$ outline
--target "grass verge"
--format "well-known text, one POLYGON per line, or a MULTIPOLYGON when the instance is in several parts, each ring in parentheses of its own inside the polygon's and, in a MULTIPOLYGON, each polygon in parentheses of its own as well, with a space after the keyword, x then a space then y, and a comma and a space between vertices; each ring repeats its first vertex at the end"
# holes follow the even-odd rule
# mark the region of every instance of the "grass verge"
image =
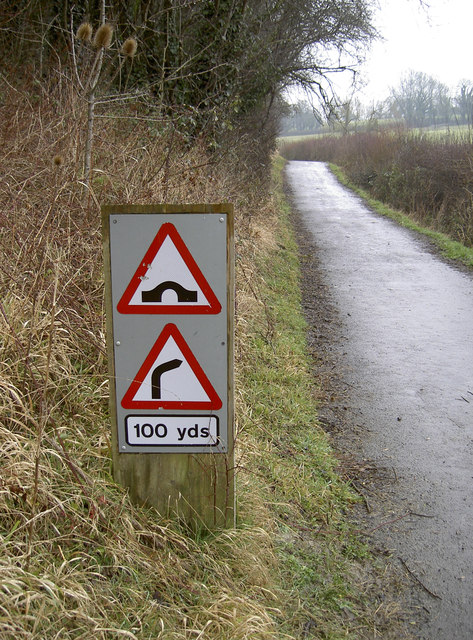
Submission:
MULTIPOLYGON (((328 438, 317 422, 316 390, 306 343, 307 328, 302 312, 298 250, 290 220, 290 209, 283 196, 281 180, 283 159, 277 158, 274 170, 275 194, 273 210, 265 212, 264 219, 254 220, 251 234, 243 243, 244 264, 240 264, 240 323, 244 322, 246 352, 240 360, 238 375, 240 432, 245 431, 245 467, 251 469, 250 474, 240 473, 240 481, 257 484, 257 493, 267 507, 266 526, 271 523, 283 597, 286 603, 284 630, 296 637, 338 638, 347 637, 368 637, 385 623, 384 604, 371 592, 365 564, 371 566, 369 552, 346 522, 345 513, 356 498, 337 473, 337 461, 329 445, 328 438)), ((245 510, 244 519, 252 521, 252 513, 245 510)))
POLYGON ((473 248, 467 247, 461 243, 450 238, 445 234, 420 225, 411 217, 400 211, 390 208, 385 204, 371 197, 368 192, 358 187, 351 182, 342 168, 330 162, 329 166, 331 170, 340 182, 364 199, 371 208, 378 213, 394 220, 400 225, 420 233, 429 237, 438 248, 443 256, 449 259, 459 262, 468 267, 473 267, 473 248))

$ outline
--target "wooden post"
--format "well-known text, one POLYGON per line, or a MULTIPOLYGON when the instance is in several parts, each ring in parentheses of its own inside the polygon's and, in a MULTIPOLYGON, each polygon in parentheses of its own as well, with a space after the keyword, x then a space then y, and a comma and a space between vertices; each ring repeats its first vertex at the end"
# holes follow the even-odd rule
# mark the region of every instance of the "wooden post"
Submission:
MULTIPOLYGON (((113 470, 116 481, 128 489, 131 499, 138 504, 153 506, 164 516, 178 517, 195 529, 235 526, 235 496, 233 402, 233 340, 234 288, 233 207, 228 204, 195 205, 103 206, 102 211, 108 360, 109 364, 113 470), (214 308, 204 303, 159 301, 155 303, 140 302, 151 296, 137 296, 137 283, 154 278, 153 264, 144 264, 155 259, 157 268, 165 242, 178 248, 176 261, 182 261, 198 282, 192 288, 214 293, 220 307, 214 308), (177 386, 182 385, 182 398, 152 398, 147 386, 148 364, 171 345, 179 345, 184 355, 169 362, 175 362, 177 386), (186 402, 186 383, 178 381, 184 366, 196 377, 202 398, 186 402), (198 422, 205 421, 219 429, 218 436, 205 440, 209 430, 203 427, 197 435, 198 422), (184 432, 191 434, 197 443, 184 446, 184 432), (223 255, 227 264, 219 269, 223 255), (177 435, 170 435, 172 427, 177 435)), ((171 276, 160 276, 166 283, 180 279, 171 270, 171 276)))

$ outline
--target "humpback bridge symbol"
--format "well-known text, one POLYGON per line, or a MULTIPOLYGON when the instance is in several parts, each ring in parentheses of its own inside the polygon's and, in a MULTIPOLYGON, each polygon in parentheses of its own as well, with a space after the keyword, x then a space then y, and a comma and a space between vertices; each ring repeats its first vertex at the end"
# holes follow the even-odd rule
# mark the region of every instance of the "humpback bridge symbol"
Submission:
POLYGON ((177 299, 178 303, 187 302, 197 302, 198 298, 198 292, 186 289, 180 284, 173 281, 165 281, 158 285, 153 289, 149 291, 142 291, 141 296, 142 302, 162 302, 163 293, 168 290, 173 290, 177 295, 177 299))
POLYGON ((222 306, 214 292, 185 243, 172 223, 162 224, 120 299, 117 305, 118 312, 125 314, 217 314, 221 312, 222 306), (168 291, 174 292, 168 295, 168 291))

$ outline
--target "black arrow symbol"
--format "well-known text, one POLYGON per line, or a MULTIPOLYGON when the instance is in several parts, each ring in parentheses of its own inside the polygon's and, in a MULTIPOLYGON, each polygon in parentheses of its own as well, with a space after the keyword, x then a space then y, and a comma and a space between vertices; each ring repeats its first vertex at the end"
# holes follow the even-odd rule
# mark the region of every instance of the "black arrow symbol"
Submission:
POLYGON ((183 361, 179 359, 173 359, 173 360, 163 363, 155 368, 152 374, 151 379, 151 399, 161 399, 161 376, 165 373, 169 371, 177 368, 181 365, 183 361))
POLYGON ((178 302, 197 302, 198 292, 186 289, 180 284, 173 281, 165 281, 156 286, 154 289, 147 291, 142 291, 141 298, 142 296, 142 302, 161 302, 163 293, 167 290, 173 290, 177 295, 178 302))

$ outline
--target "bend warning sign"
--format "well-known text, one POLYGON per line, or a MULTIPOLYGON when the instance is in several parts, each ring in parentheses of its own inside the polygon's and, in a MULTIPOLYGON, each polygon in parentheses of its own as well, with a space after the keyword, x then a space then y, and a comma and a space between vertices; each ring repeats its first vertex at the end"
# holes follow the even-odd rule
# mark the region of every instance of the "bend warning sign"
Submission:
POLYGON ((222 307, 216 296, 178 232, 173 223, 165 223, 160 228, 156 236, 141 261, 118 304, 116 309, 123 314, 219 314, 222 307))
POLYGON ((173 324, 168 324, 164 328, 120 403, 124 409, 158 409, 217 410, 222 407, 222 402, 177 327, 173 324))

